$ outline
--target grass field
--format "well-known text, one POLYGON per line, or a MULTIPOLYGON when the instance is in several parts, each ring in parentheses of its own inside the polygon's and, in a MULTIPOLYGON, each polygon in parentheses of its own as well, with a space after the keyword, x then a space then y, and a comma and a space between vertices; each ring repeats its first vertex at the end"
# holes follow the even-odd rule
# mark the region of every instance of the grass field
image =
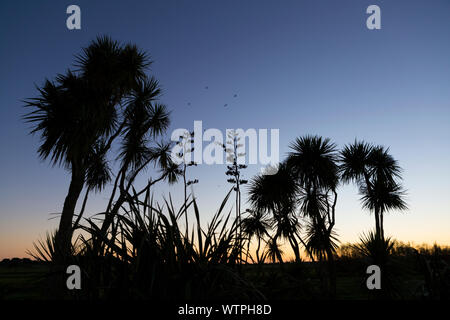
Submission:
MULTIPOLYGON (((304 262, 300 264, 292 263, 285 263, 282 267, 278 264, 250 265, 243 265, 242 274, 248 280, 269 300, 302 300, 321 299, 321 282, 317 272, 317 263, 304 262)), ((60 299, 61 297, 53 295, 49 281, 52 277, 50 265, 44 263, 28 262, 29 263, 0 264, 0 300, 37 300, 60 299)), ((336 298, 342 300, 365 300, 370 298, 369 293, 365 285, 366 276, 363 262, 358 260, 351 261, 337 261, 337 287, 336 298)), ((421 289, 425 284, 424 277, 413 260, 409 257, 402 257, 397 263, 397 269, 395 273, 395 286, 397 294, 396 298, 409 300, 427 298, 422 295, 421 289)), ((67 295, 64 299, 71 298, 67 295)))
POLYGON ((34 264, 16 265, 8 266, 4 265, 0 265, 0 299, 12 300, 33 299, 44 299, 48 298, 45 291, 45 279, 49 271, 49 267, 43 264, 33 263, 34 264))

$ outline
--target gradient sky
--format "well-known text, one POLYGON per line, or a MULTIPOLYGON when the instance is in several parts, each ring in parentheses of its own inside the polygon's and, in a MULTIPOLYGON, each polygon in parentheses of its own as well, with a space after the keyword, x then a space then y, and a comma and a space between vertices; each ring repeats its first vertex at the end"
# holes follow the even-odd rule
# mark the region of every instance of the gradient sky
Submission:
MULTIPOLYGON (((378 1, 374 0, 330 1, 221 0, 171 1, 35 1, 3 0, 0 4, 0 142, 2 155, 0 159, 0 258, 24 255, 34 241, 56 226, 57 219, 49 220, 54 212, 60 212, 69 182, 68 172, 37 159, 38 136, 28 136, 29 126, 21 120, 24 110, 21 100, 36 96, 35 86, 72 66, 74 55, 98 35, 106 34, 119 41, 135 43, 150 54, 154 62, 151 72, 161 83, 164 93, 162 100, 173 112, 170 132, 177 127, 192 129, 194 120, 202 120, 204 128, 276 128, 280 129, 280 150, 282 159, 289 150, 288 145, 296 136, 316 134, 331 138, 340 147, 356 138, 388 146, 404 170, 404 184, 408 192, 409 211, 404 213, 393 212, 385 218, 386 234, 403 241, 450 244, 450 141, 450 1, 378 1), (81 7, 82 30, 71 31, 66 28, 66 7, 74 3, 81 7), (382 30, 366 29, 366 8, 373 3, 379 5, 382 13, 382 30)), ((356 188, 351 185, 339 188, 336 229, 342 242, 357 241, 361 233, 374 227, 373 216, 361 209, 356 188)), ((203 218, 208 221, 228 190, 224 166, 197 166, 191 174, 201 182, 194 187, 203 218)), ((108 191, 93 198, 88 205, 89 215, 103 210, 108 191)), ((171 187, 162 186, 156 190, 156 199, 171 192, 179 205, 181 185, 171 187)), ((260 167, 251 166, 244 172, 247 179, 255 174, 260 167)), ((137 184, 145 183, 147 177, 143 175, 137 184)))

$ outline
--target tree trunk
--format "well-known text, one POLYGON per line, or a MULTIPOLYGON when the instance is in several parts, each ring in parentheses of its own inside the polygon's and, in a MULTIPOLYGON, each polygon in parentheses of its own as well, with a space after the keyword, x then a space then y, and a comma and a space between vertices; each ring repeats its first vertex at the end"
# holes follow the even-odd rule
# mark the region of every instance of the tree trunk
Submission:
MULTIPOLYGON (((376 238, 379 239, 380 237, 380 229, 379 214, 379 210, 378 206, 375 206, 375 214, 376 232, 376 238)), ((372 195, 373 190, 372 189, 372 185, 370 181, 369 175, 365 171, 364 176, 368 194, 371 195, 372 195)))
POLYGON ((106 212, 105 218, 102 224, 101 230, 101 234, 106 238, 108 229, 111 225, 113 221, 114 217, 120 209, 120 208, 123 204, 125 201, 125 195, 121 193, 118 198, 113 207, 109 212, 106 212))
POLYGON ((70 184, 68 192, 64 202, 63 208, 61 216, 58 230, 56 238, 56 245, 57 249, 61 255, 66 256, 70 253, 72 235, 73 231, 72 226, 72 222, 77 201, 82 190, 84 185, 84 181, 85 177, 83 169, 79 165, 72 164, 72 175, 70 184))
POLYGON ((380 224, 379 210, 376 206, 375 211, 375 215, 376 231, 376 237, 377 239, 381 239, 380 224))
POLYGON ((300 255, 298 242, 295 238, 295 235, 292 235, 289 239, 289 241, 290 243, 295 256, 295 261, 297 262, 301 262, 301 258, 300 255))
POLYGON ((249 247, 250 249, 251 237, 248 241, 247 248, 247 252, 245 260, 246 265, 248 261, 248 256, 250 255, 250 251, 249 247))
MULTIPOLYGON (((277 248, 275 253, 277 258, 281 265, 283 264, 283 261, 282 256, 279 250, 277 248)), ((276 247, 277 242, 278 238, 278 234, 276 235, 275 236, 273 240, 274 246, 276 247)))
POLYGON ((258 245, 256 251, 257 262, 259 265, 260 261, 260 257, 259 255, 261 240, 261 238, 258 234, 258 245))
POLYGON ((81 220, 83 214, 85 210, 86 205, 88 198, 90 190, 89 187, 88 187, 85 194, 84 199, 82 203, 82 206, 77 218, 73 224, 73 230, 74 230, 78 227, 79 223, 81 220))
MULTIPOLYGON (((129 189, 130 184, 128 184, 126 191, 124 186, 126 174, 129 162, 126 162, 122 167, 117 176, 116 181, 118 181, 120 175, 119 192, 119 196, 117 200, 114 204, 111 210, 108 210, 112 203, 113 199, 116 189, 116 182, 113 191, 113 195, 111 196, 107 211, 105 213, 105 218, 103 221, 101 229, 101 235, 105 238, 107 237, 107 233, 108 229, 113 222, 115 214, 119 211, 121 206, 125 202, 127 193, 129 189)), ((101 243, 102 241, 105 239, 101 239, 101 243)), ((128 182, 131 183, 131 180, 128 182)))
MULTIPOLYGON (((126 190, 120 187, 119 196, 114 205, 112 205, 114 196, 116 191, 118 176, 114 185, 113 192, 110 199, 107 209, 105 213, 105 218, 103 221, 101 229, 101 233, 104 238, 106 238, 109 227, 112 225, 115 216, 116 216, 120 209, 127 199, 128 191, 131 186, 131 181, 129 181, 126 190)), ((148 188, 149 188, 156 183, 164 179, 167 175, 163 174, 155 180, 150 181, 144 189, 137 193, 138 196, 143 192, 148 188)))

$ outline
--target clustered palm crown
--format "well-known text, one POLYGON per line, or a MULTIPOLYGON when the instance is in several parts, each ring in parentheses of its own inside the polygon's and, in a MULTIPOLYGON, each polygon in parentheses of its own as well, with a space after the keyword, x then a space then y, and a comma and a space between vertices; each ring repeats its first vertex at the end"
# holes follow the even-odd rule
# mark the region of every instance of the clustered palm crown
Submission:
POLYGON ((340 153, 340 164, 339 171, 343 182, 354 182, 358 185, 363 207, 374 212, 376 224, 376 237, 380 239, 384 238, 383 221, 383 214, 391 210, 407 210, 407 205, 404 199, 405 193, 401 184, 401 169, 397 161, 389 154, 389 149, 382 146, 374 145, 360 141, 355 141, 353 144, 346 145, 340 153))
POLYGON ((138 172, 152 162, 167 172, 165 176, 171 183, 179 173, 168 155, 169 151, 167 144, 156 143, 156 138, 165 132, 169 126, 169 113, 165 105, 158 102, 161 92, 158 81, 152 77, 148 77, 146 73, 151 63, 147 54, 131 44, 121 44, 105 36, 96 39, 77 56, 74 69, 56 77, 54 81, 46 80, 44 85, 38 89, 39 97, 25 101, 27 107, 33 110, 24 116, 25 120, 33 124, 32 133, 40 133, 41 143, 38 152, 42 159, 50 158, 53 165, 62 165, 72 173, 72 179, 62 212, 59 233, 65 233, 66 248, 68 246, 73 215, 78 196, 85 185, 90 190, 100 191, 113 178, 109 165, 108 152, 118 140, 120 168, 117 177, 123 198, 138 172))
POLYGON ((399 182, 401 178, 401 170, 397 161, 389 154, 389 149, 364 142, 356 142, 345 146, 339 153, 336 146, 330 139, 317 136, 307 135, 298 138, 290 145, 291 151, 285 161, 279 164, 277 173, 273 175, 258 175, 251 180, 249 191, 249 201, 254 211, 272 215, 270 221, 271 227, 275 227, 275 233, 270 238, 272 249, 276 247, 273 241, 280 237, 287 239, 296 251, 296 241, 304 241, 299 237, 300 231, 299 218, 303 217, 306 221, 305 228, 305 247, 310 256, 331 259, 337 247, 337 236, 333 228, 335 224, 335 210, 337 199, 337 189, 341 181, 345 183, 356 182, 359 187, 363 207, 375 212, 377 234, 383 237, 383 213, 396 209, 403 210, 407 208, 402 187, 399 182))

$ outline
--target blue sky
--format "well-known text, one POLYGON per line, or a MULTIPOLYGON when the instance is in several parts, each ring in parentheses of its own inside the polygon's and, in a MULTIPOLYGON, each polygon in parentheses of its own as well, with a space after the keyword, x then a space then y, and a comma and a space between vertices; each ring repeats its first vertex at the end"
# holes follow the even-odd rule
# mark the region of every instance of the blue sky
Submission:
MULTIPOLYGON (((193 120, 202 120, 204 128, 280 129, 280 145, 281 159, 289 151, 288 145, 296 136, 316 134, 331 138, 340 147, 356 138, 387 146, 403 168, 410 210, 401 214, 393 212, 385 219, 386 233, 402 241, 450 243, 450 201, 448 196, 450 179, 450 133, 448 127, 450 116, 450 1, 249 1, 35 1, 6 1, 0 3, 0 141, 2 153, 0 160, 0 258, 23 254, 34 240, 56 225, 49 213, 60 211, 69 183, 67 172, 39 160, 36 153, 39 139, 27 134, 29 126, 21 120, 24 110, 21 100, 36 96, 35 86, 71 67, 75 54, 97 36, 106 34, 119 41, 135 43, 150 54, 154 62, 151 73, 159 79, 164 93, 162 100, 172 111, 172 125, 167 137, 174 128, 193 128, 193 120), (365 9, 373 3, 381 7, 382 30, 367 30, 365 9), (71 31, 66 28, 66 7, 75 3, 81 7, 81 30, 71 31)), ((372 215, 360 209, 356 187, 340 187, 336 228, 342 242, 356 241, 361 233, 373 227, 372 215)), ((194 189, 206 221, 212 216, 228 189, 224 166, 198 166, 191 174, 201 182, 194 189)), ((87 207, 92 214, 104 209, 105 192, 94 197, 87 207)), ((171 193, 179 203, 181 185, 168 188, 163 185, 155 191, 157 197, 171 193)), ((244 174, 248 179, 257 172, 258 167, 250 166, 244 174)), ((145 174, 138 183, 146 183, 145 174)))

